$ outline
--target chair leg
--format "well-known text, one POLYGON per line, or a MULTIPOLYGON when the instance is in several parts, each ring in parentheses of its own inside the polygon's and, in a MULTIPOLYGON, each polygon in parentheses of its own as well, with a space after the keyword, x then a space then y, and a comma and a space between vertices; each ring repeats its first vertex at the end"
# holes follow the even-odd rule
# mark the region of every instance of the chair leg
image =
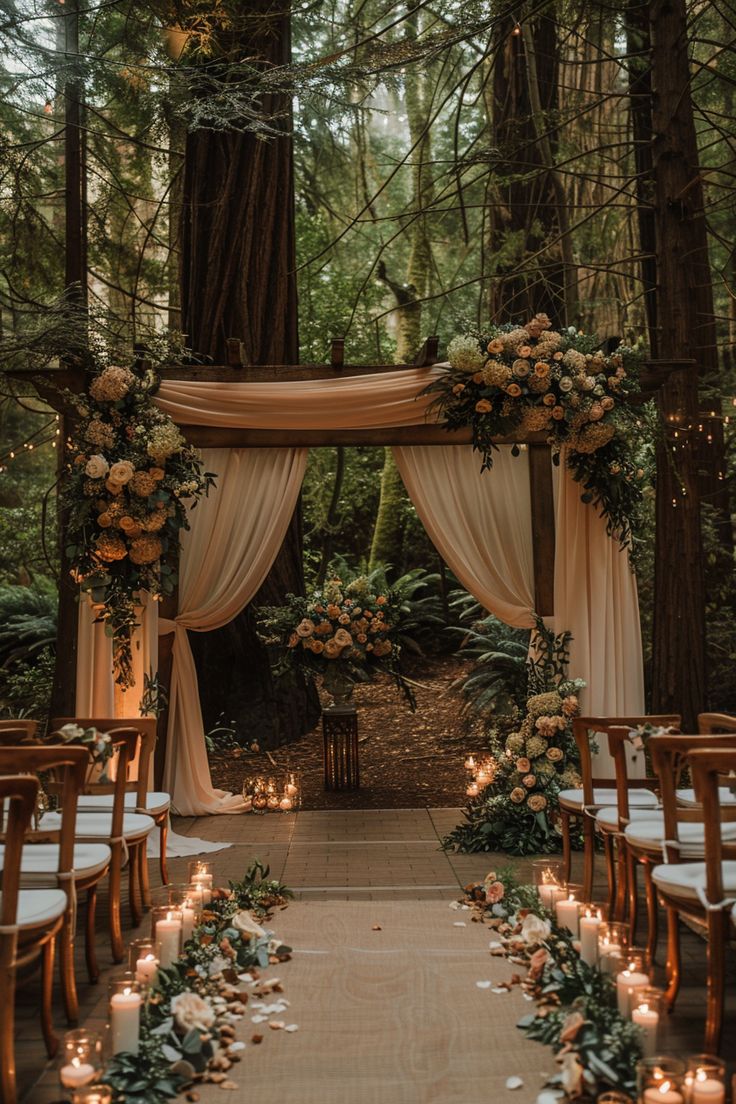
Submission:
POLYGON ((152 903, 149 874, 149 864, 147 850, 147 837, 141 845, 139 849, 138 860, 138 872, 141 900, 144 909, 150 910, 152 903))
POLYGON ((583 864, 584 862, 583 885, 584 900, 590 902, 593 898, 593 889, 595 869, 595 848, 596 844, 595 831, 595 823, 592 817, 588 815, 583 815, 582 823, 584 847, 583 864))
POLYGON ((707 1053, 716 1054, 720 1051, 724 1006, 726 955, 726 947, 729 933, 730 917, 730 910, 721 909, 708 912, 708 967, 707 990, 707 1013, 704 1048, 707 1053))
POLYGON ((74 960, 74 945, 75 933, 72 929, 70 912, 65 917, 63 926, 59 935, 59 969, 62 994, 66 1016, 69 1023, 77 1023, 79 1011, 74 960))
POLYGON ((47 940, 43 947, 42 956, 42 986, 41 1019, 42 1031, 47 1053, 50 1058, 54 1057, 58 1049, 59 1041, 53 1030, 52 1011, 52 999, 55 950, 55 937, 47 940))
MULTIPOLYGON (((4 964, 0 968, 0 1005, 3 1014, 0 1018, 0 1098, 4 1104, 16 1104, 16 1079, 14 1042, 15 1016, 15 966, 4 964)), ((14 945, 11 952, 13 961, 15 957, 14 945)), ((4 939, 11 937, 0 937, 0 943, 4 939)))
POLYGON ((121 883, 122 877, 121 866, 122 856, 120 843, 115 843, 113 847, 113 855, 110 868, 108 881, 109 889, 110 934, 112 954, 114 962, 119 963, 124 959, 124 947, 122 935, 121 914, 121 883))
POLYGON ((652 879, 653 864, 645 859, 642 864, 644 871, 648 931, 646 948, 649 963, 653 965, 656 959, 659 928, 659 916, 656 889, 652 879))
MULTIPOLYGON (((169 825, 169 817, 167 812, 165 819, 161 822, 160 829, 160 851, 159 864, 161 877, 163 885, 167 885, 169 881, 167 865, 167 845, 169 825)), ((564 828, 563 830, 563 849, 564 847, 564 828)))
POLYGON ((667 906, 668 939, 667 944, 667 962, 666 967, 668 984, 665 997, 669 1012, 673 1010, 679 990, 681 978, 681 966, 679 916, 677 909, 667 906))
POLYGON ((89 981, 93 984, 99 980, 99 969, 96 952, 96 923, 97 885, 88 888, 87 897, 87 910, 85 932, 85 955, 89 981))
POLYGON ((628 886, 626 856, 622 836, 615 836, 616 876, 615 917, 617 921, 623 922, 625 917, 628 886))
POLYGON ((560 809, 560 824, 562 836, 562 852, 563 878, 566 883, 570 881, 571 871, 571 830, 570 825, 571 819, 570 815, 567 811, 560 809))
POLYGON ((142 909, 139 900, 139 853, 140 849, 139 845, 129 846, 128 871, 129 897, 129 904, 132 926, 136 927, 140 924, 142 917, 142 909))
POLYGON ((613 839, 609 832, 604 832, 602 837, 604 850, 608 891, 608 899, 607 903, 609 916, 613 916, 614 914, 616 899, 616 875, 613 846, 613 839))
POLYGON ((628 918, 624 910, 620 919, 629 921, 631 942, 635 944, 638 919, 638 883, 637 874, 638 862, 623 838, 619 842, 619 846, 623 849, 626 868, 626 883, 628 902, 628 918))

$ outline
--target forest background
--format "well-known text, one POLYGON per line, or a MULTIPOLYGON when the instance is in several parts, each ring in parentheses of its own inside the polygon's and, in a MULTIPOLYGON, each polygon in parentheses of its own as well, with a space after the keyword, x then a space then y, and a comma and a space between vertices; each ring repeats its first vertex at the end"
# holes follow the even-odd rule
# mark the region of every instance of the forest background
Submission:
MULTIPOLYGON (((517 4, 416 0, 396 6, 376 0, 306 0, 289 8, 263 0, 160 3, 1 0, 0 5, 0 352, 8 369, 29 353, 65 288, 65 120, 70 82, 80 91, 86 184, 85 283, 90 315, 112 349, 151 348, 169 331, 217 361, 216 341, 208 343, 195 319, 213 289, 192 262, 195 227, 184 217, 193 192, 212 187, 227 209, 249 204, 249 244, 209 239, 222 264, 244 265, 244 297, 261 302, 258 341, 252 305, 226 319, 247 345, 252 363, 272 363, 277 331, 288 329, 302 364, 327 360, 332 338, 342 338, 349 363, 410 363, 426 335, 439 334, 442 348, 459 332, 546 311, 557 325, 574 325, 613 345, 620 339, 652 355, 663 327, 651 316, 655 285, 650 37, 656 3, 522 0, 517 4), (253 260, 282 248, 297 293, 278 320, 267 315, 270 274, 253 260), (226 181, 219 175, 226 143, 238 145, 246 167, 226 181), (70 16, 78 39, 70 48, 70 16)), ((692 428, 698 480, 709 705, 736 709, 736 604, 733 574, 733 442, 729 420, 736 404, 736 268, 734 194, 736 159, 734 16, 728 3, 682 4, 708 259, 709 326, 695 335, 698 420, 692 428)), ((7 713, 47 709, 53 677, 59 561, 55 501, 59 436, 56 415, 28 388, 5 376, 0 403, 0 702, 7 713)), ((414 571, 414 597, 428 599, 424 646, 455 647, 461 636, 443 636, 441 625, 459 620, 448 596, 455 585, 424 532, 387 449, 313 449, 291 544, 303 533, 303 581, 292 563, 288 582, 297 587, 321 580, 338 559, 352 570, 382 567, 393 580, 414 571)), ((648 679, 651 675, 655 558, 655 488, 636 555, 648 679)), ((273 713, 273 694, 227 705, 253 729, 273 713)), ((198 641, 199 668, 212 671, 212 659, 198 641)), ((266 598, 285 592, 283 568, 266 598)))

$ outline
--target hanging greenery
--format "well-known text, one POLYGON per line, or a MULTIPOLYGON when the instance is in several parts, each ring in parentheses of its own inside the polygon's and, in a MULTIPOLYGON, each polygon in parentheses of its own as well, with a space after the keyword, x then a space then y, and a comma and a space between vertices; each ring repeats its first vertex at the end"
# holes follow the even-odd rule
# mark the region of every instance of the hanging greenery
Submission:
POLYGON ((621 347, 613 355, 604 354, 595 338, 570 327, 562 332, 553 331, 548 316, 539 313, 523 326, 509 324, 491 327, 485 333, 456 336, 448 346, 449 369, 426 389, 438 395, 435 403, 449 431, 471 426, 474 448, 482 453, 482 471, 492 468, 495 439, 515 433, 545 433, 556 464, 562 451, 574 479, 583 486, 582 500, 598 508, 606 519, 608 532, 616 535, 624 547, 629 545, 635 535, 647 473, 633 454, 629 436, 637 421, 627 398, 638 389, 638 356, 632 349, 621 347))

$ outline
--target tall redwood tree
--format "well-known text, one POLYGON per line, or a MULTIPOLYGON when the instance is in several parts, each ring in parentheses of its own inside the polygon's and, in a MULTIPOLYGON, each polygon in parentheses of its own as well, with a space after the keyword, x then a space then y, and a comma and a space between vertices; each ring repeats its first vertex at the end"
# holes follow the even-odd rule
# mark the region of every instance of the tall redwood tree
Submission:
MULTIPOLYGON (((182 328, 193 350, 225 364, 225 342, 230 336, 243 339, 247 364, 294 364, 298 362, 298 331, 291 106, 289 97, 276 93, 261 99, 262 112, 282 132, 265 140, 249 130, 192 129, 186 137, 181 238, 181 294, 182 328)), ((232 719, 265 746, 275 746, 309 731, 320 714, 315 691, 301 684, 282 692, 271 676, 268 653, 258 639, 252 606, 281 603, 287 593, 303 593, 301 512, 298 507, 272 570, 252 604, 228 625, 211 633, 190 633, 199 679, 205 726, 232 719)), ((229 26, 217 34, 215 61, 226 74, 228 65, 248 60, 266 67, 290 62, 290 13, 287 5, 271 5, 268 0, 232 1, 229 26)))

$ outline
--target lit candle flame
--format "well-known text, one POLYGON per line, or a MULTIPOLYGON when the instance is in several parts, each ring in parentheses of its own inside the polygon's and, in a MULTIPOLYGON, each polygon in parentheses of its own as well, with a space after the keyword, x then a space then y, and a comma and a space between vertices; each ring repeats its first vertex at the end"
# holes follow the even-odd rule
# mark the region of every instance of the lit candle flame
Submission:
POLYGON ((659 1092, 662 1094, 669 1092, 671 1087, 671 1082, 667 1080, 661 1083, 659 1087, 659 1092))

